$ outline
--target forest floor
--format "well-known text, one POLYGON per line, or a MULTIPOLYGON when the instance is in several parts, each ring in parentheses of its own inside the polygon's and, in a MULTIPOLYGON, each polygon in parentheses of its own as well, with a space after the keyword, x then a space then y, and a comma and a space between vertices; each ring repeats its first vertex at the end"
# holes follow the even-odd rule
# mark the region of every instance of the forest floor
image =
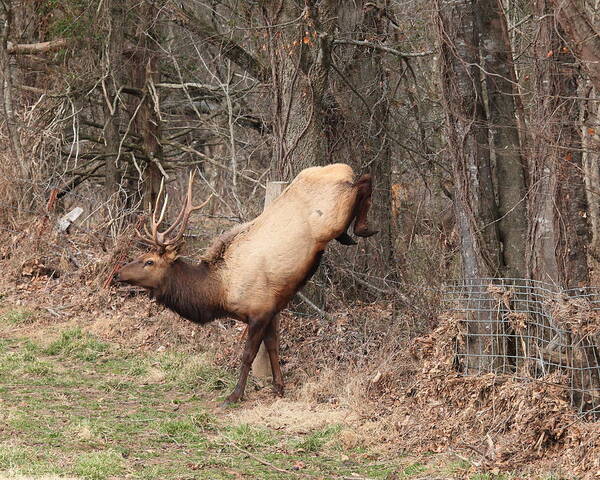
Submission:
POLYGON ((188 353, 166 348, 143 351, 102 339, 77 326, 62 323, 46 324, 36 322, 35 313, 3 304, 0 323, 0 478, 71 478, 95 480, 128 478, 139 479, 329 479, 351 480, 372 479, 440 479, 447 478, 490 479, 518 478, 514 475, 481 473, 465 458, 448 454, 414 455, 363 446, 345 420, 347 413, 340 407, 330 406, 316 407, 289 399, 274 399, 266 389, 252 394, 250 399, 233 408, 221 409, 218 404, 235 382, 232 374, 215 365, 207 354, 188 353), (283 422, 271 422, 274 416, 288 419, 283 422), (300 416, 309 418, 310 422, 300 421, 300 416))

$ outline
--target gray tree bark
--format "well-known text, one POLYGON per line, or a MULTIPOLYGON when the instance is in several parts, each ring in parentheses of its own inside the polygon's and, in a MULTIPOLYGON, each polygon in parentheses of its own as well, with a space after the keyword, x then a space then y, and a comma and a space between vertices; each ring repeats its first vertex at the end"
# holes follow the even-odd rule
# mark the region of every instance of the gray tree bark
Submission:
POLYGON ((14 111, 12 77, 12 71, 8 48, 8 44, 13 14, 11 0, 0 0, 0 93, 1 107, 5 117, 11 150, 11 152, 22 166, 24 160, 22 147, 18 130, 18 123, 14 111))
POLYGON ((270 2, 265 16, 269 26, 296 21, 293 26, 269 28, 269 41, 272 87, 274 91, 273 117, 274 142, 273 169, 278 179, 289 181, 300 171, 307 167, 330 163, 329 139, 327 135, 326 114, 326 96, 329 90, 329 77, 331 61, 332 33, 335 27, 335 0, 320 2, 310 0, 306 2, 304 10, 291 2, 270 2))
POLYGON ((597 91, 600 91, 600 38, 596 29, 586 13, 584 5, 580 0, 549 0, 549 4, 544 6, 545 10, 554 14, 553 18, 557 19, 565 35, 560 38, 566 38, 569 42, 569 46, 577 55, 582 60, 582 64, 587 71, 593 84, 597 91))
POLYGON ((497 214, 492 179, 488 139, 478 63, 479 59, 478 32, 473 5, 467 0, 458 1, 439 1, 437 12, 441 45, 440 68, 449 152, 453 161, 455 205, 461 240, 461 253, 465 278, 470 278, 496 275, 500 271, 499 240, 496 224, 497 214))
POLYGON ((529 237, 531 245, 529 263, 532 278, 559 284, 564 287, 582 286, 588 283, 589 275, 587 252, 589 241, 589 231, 586 212, 587 207, 582 169, 581 140, 580 133, 573 119, 580 118, 576 97, 578 73, 574 57, 568 50, 561 48, 564 34, 554 22, 552 5, 546 0, 536 0, 536 11, 540 18, 536 49, 536 90, 540 97, 534 120, 539 133, 534 140, 530 169, 532 173, 531 182, 533 187, 530 205, 531 220, 529 237))
MULTIPOLYGON (((585 99, 591 97, 595 98, 600 90, 600 40, 599 33, 590 15, 586 12, 584 3, 578 0, 567 0, 561 1, 551 0, 555 8, 555 17, 566 34, 563 38, 567 40, 569 47, 576 55, 582 67, 588 74, 592 88, 584 95, 585 99)), ((600 111, 596 102, 586 102, 586 112, 582 115, 583 119, 582 135, 583 149, 582 159, 592 240, 591 239, 590 252, 596 259, 600 259, 600 182, 599 157, 597 153, 600 138, 598 134, 598 123, 600 119, 600 111)))
POLYGON ((463 272, 473 313, 467 323, 466 350, 468 354, 464 367, 469 373, 487 371, 494 367, 495 357, 491 354, 497 346, 493 335, 500 326, 483 310, 492 304, 485 287, 477 278, 497 276, 501 266, 500 245, 497 228, 497 214, 492 179, 487 124, 485 116, 479 67, 479 36, 473 3, 468 0, 440 0, 436 10, 441 51, 439 60, 449 153, 453 163, 454 191, 454 205, 460 239, 463 272))
POLYGON ((141 146, 145 156, 144 183, 144 204, 155 206, 162 178, 162 174, 159 167, 163 160, 163 149, 160 141, 161 135, 161 120, 158 114, 160 106, 156 104, 158 94, 153 86, 159 81, 158 59, 156 54, 157 48, 157 34, 154 22, 157 13, 153 4, 144 4, 139 7, 139 14, 136 35, 137 43, 132 55, 132 69, 131 78, 134 87, 142 90, 142 98, 136 100, 139 104, 135 104, 133 111, 135 116, 134 123, 135 132, 142 138, 141 146))
POLYGON ((123 3, 119 0, 106 0, 104 16, 107 28, 108 35, 103 54, 104 86, 105 95, 103 106, 103 110, 105 121, 104 132, 106 157, 105 164, 105 191, 109 197, 118 190, 119 176, 117 165, 119 158, 121 138, 119 131, 120 123, 120 108, 119 89, 122 84, 120 71, 124 68, 122 63, 124 22, 124 16, 123 3))
MULTIPOLYGON (((332 153, 342 161, 351 163, 357 171, 372 174, 374 181, 373 199, 369 217, 374 229, 380 233, 371 240, 361 241, 359 246, 358 267, 381 278, 394 269, 395 262, 394 237, 391 203, 392 162, 389 136, 389 86, 384 51, 359 45, 352 47, 349 59, 345 61, 340 53, 335 86, 336 100, 341 118, 333 118, 329 123, 335 137, 339 138, 338 150, 332 153)), ((382 9, 371 2, 359 1, 352 6, 342 5, 339 10, 340 36, 352 35, 353 39, 360 42, 366 39, 384 44, 388 36, 387 19, 382 9)))
POLYGON ((506 20, 500 0, 476 0, 475 5, 479 24, 481 56, 484 70, 488 102, 489 126, 496 166, 495 174, 498 200, 498 227, 502 248, 504 277, 524 278, 527 274, 526 259, 527 228, 526 171, 521 152, 521 145, 517 120, 515 99, 518 92, 516 88, 516 78, 506 20))
MULTIPOLYGON (((599 151, 600 139, 598 128, 600 124, 600 106, 595 102, 586 102, 585 109, 582 115, 582 129, 581 133, 583 150, 582 155, 582 161, 586 195, 588 207, 591 240, 588 252, 596 261, 600 261, 600 155, 599 151)), ((584 97, 589 97, 596 98, 598 94, 593 86, 584 91, 584 97)))

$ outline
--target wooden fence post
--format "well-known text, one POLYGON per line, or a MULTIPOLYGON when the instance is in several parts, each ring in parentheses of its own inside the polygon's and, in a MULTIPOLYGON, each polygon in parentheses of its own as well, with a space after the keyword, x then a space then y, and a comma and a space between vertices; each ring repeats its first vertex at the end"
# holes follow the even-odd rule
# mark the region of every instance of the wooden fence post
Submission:
MULTIPOLYGON (((261 343, 259 350, 252 365, 252 372, 253 376, 261 381, 266 382, 271 378, 272 374, 269 356, 263 343, 261 343)), ((278 197, 287 185, 288 182, 278 181, 267 182, 264 204, 264 209, 274 200, 278 197)), ((273 320, 279 324, 279 315, 273 320)))

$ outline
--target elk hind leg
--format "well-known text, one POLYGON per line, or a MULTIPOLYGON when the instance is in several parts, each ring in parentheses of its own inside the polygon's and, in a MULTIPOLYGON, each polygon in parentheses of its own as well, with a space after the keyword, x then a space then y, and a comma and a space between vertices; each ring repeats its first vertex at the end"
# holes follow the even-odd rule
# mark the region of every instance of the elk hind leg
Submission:
POLYGON ((371 205, 372 187, 372 178, 370 174, 365 174, 360 177, 355 184, 355 188, 357 188, 357 196, 354 211, 355 222, 353 228, 354 234, 360 237, 369 237, 379 232, 378 231, 369 229, 367 216, 371 205))
POLYGON ((270 324, 266 327, 263 340, 269 356, 273 379, 273 387, 276 395, 283 396, 284 390, 284 382, 280 364, 279 349, 279 315, 275 315, 270 324))
POLYGON ((263 340, 266 327, 270 324, 273 315, 267 315, 249 319, 248 323, 247 336, 242 357, 240 375, 236 386, 231 394, 225 400, 224 405, 226 405, 237 402, 242 399, 246 387, 247 379, 249 373, 254 359, 258 351, 260 344, 263 340))

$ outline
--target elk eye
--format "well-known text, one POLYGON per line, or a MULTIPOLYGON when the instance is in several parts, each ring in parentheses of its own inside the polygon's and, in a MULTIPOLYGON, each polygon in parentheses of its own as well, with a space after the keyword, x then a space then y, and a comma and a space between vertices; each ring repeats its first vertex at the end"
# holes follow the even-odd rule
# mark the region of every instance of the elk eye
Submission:
POLYGON ((146 266, 150 266, 154 265, 154 261, 152 260, 147 260, 144 265, 146 266))

